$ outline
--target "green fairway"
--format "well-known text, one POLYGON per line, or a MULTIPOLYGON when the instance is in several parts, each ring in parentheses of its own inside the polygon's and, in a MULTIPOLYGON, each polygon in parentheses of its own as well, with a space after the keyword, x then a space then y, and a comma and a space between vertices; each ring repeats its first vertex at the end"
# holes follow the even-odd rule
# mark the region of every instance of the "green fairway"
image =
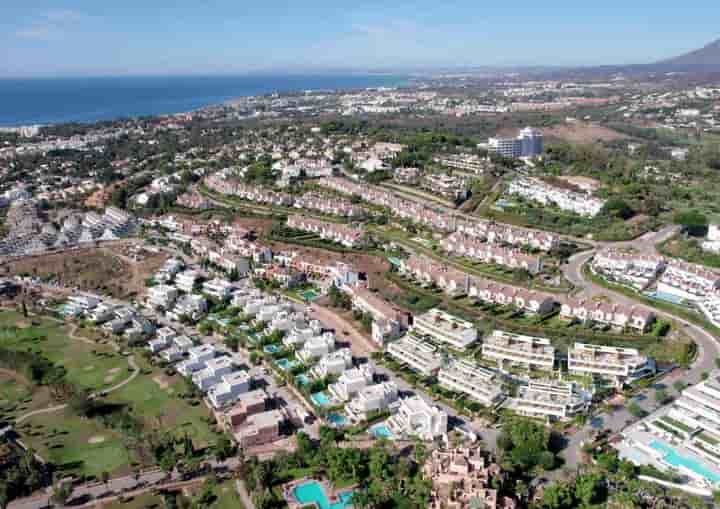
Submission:
POLYGON ((93 475, 98 476, 104 471, 114 474, 129 473, 131 459, 120 435, 105 427, 97 420, 78 417, 67 411, 59 411, 54 413, 32 417, 22 424, 21 433, 24 441, 46 460, 56 465, 66 473, 93 475))

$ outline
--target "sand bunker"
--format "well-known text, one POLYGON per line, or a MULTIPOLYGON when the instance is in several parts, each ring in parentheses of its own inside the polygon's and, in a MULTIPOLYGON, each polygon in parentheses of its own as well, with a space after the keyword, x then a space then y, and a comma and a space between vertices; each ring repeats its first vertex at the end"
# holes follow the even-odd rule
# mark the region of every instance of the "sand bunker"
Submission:
POLYGON ((108 373, 112 374, 116 374, 120 372, 123 369, 119 367, 117 367, 109 370, 108 373))
POLYGON ((95 369, 95 366, 93 365, 89 365, 82 368, 86 371, 89 371, 95 369))
POLYGON ((96 444, 103 443, 106 439, 104 436, 96 435, 89 438, 88 441, 89 444, 96 444))

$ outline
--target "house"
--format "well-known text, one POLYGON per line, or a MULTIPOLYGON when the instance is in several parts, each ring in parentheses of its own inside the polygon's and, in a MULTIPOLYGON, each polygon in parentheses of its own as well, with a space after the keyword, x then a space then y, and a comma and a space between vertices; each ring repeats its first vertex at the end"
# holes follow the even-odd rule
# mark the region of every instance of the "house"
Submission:
POLYGON ((281 436, 282 425, 288 420, 285 413, 280 410, 271 410, 252 415, 246 418, 244 423, 240 427, 235 429, 234 437, 240 447, 245 448, 267 444, 278 440, 281 436))
POLYGON ((324 378, 333 375, 341 375, 343 372, 352 367, 353 363, 353 357, 350 348, 343 348, 332 352, 331 352, 323 356, 318 363, 312 370, 312 374, 319 378, 324 378))
POLYGON ((358 422, 364 421, 369 413, 373 412, 386 410, 398 400, 398 386, 393 382, 383 382, 378 384, 366 386, 358 391, 356 396, 347 404, 345 408, 348 415, 353 421, 358 422))
POLYGON ((147 298, 146 302, 148 307, 152 309, 159 308, 166 310, 171 308, 178 295, 178 289, 173 286, 165 284, 161 284, 149 288, 147 294, 147 298))
POLYGON ((619 328, 627 328, 635 330, 641 333, 647 331, 655 320, 655 314, 648 309, 637 306, 627 306, 600 301, 590 301, 583 299, 566 298, 561 304, 560 318, 567 320, 577 319, 582 322, 590 321, 619 328))
POLYGON ((302 362, 307 363, 333 352, 335 348, 335 335, 331 332, 325 332, 319 336, 315 336, 309 339, 304 343, 302 348, 296 352, 296 357, 302 362))
POLYGON ((512 333, 500 330, 493 330, 491 334, 484 338, 482 346, 482 357, 486 359, 497 361, 499 367, 502 371, 504 363, 522 366, 528 369, 536 368, 547 371, 552 371, 555 363, 555 350, 549 339, 512 333))
POLYGON ((216 351, 213 346, 203 344, 188 350, 188 359, 177 365, 177 371, 183 376, 191 376, 192 374, 205 368, 207 362, 215 357, 216 351))
POLYGON ((192 378, 193 383, 202 391, 206 391, 220 383, 223 375, 232 373, 235 369, 235 365, 230 357, 216 357, 205 361, 205 366, 201 369, 193 373, 192 378))
POLYGON ((448 414, 438 407, 432 405, 419 396, 414 396, 402 399, 401 398, 397 412, 388 419, 387 424, 391 431, 401 436, 410 437, 416 437, 422 440, 430 441, 447 433, 447 426, 448 414))
POLYGON ((223 302, 229 300, 234 285, 228 281, 220 279, 214 279, 209 281, 204 282, 202 286, 202 292, 210 297, 223 302))
POLYGON ((249 391, 251 384, 251 379, 249 375, 246 371, 237 371, 222 375, 219 383, 210 388, 208 392, 208 398, 213 407, 217 409, 222 408, 229 404, 234 402, 242 393, 249 391))
POLYGON ((343 288, 351 298, 353 308, 361 312, 371 315, 373 320, 371 327, 372 340, 381 345, 399 336, 402 329, 402 320, 400 310, 384 299, 369 290, 364 286, 358 283, 352 286, 344 286, 343 288))
POLYGON ((328 390, 335 400, 346 402, 357 395, 359 391, 372 384, 374 376, 374 367, 370 364, 364 364, 355 368, 345 370, 339 377, 337 381, 329 386, 328 390))
POLYGON ((242 424, 250 416, 268 410, 268 404, 270 400, 264 390, 260 389, 244 392, 240 392, 235 399, 234 406, 225 412, 223 421, 226 428, 230 431, 242 424))

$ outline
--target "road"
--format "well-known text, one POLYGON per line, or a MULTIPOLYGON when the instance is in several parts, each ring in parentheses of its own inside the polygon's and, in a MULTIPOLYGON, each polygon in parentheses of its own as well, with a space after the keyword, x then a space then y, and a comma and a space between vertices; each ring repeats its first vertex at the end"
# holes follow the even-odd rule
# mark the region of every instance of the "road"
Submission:
MULTIPOLYGON (((717 339, 700 327, 682 318, 639 302, 624 294, 604 288, 587 279, 583 272, 583 268, 595 254, 596 249, 575 254, 562 269, 565 276, 576 288, 575 296, 590 299, 601 296, 610 296, 614 302, 650 310, 659 316, 683 325, 683 331, 697 344, 697 356, 691 367, 687 370, 671 372, 664 381, 662 387, 670 396, 675 396, 676 392, 672 385, 675 380, 681 380, 688 384, 695 384, 702 380, 703 373, 710 372, 716 368, 716 360, 720 355, 720 344, 717 339)), ((576 468, 580 463, 580 444, 589 439, 594 429, 604 428, 616 433, 627 427, 628 422, 638 420, 628 412, 626 405, 614 412, 599 414, 590 419, 590 423, 571 436, 563 454, 567 467, 576 468)), ((675 226, 669 226, 657 232, 650 232, 633 241, 613 243, 601 243, 605 247, 631 247, 645 254, 656 254, 655 246, 676 234, 679 229, 675 226)), ((636 396, 634 400, 645 412, 651 412, 660 406, 652 396, 653 389, 648 389, 636 396)))

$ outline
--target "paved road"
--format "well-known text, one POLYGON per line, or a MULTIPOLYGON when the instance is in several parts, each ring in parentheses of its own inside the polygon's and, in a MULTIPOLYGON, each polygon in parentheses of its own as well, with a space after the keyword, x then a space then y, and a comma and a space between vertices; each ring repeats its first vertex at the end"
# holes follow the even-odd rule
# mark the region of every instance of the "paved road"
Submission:
MULTIPOLYGON (((692 366, 687 370, 676 370, 666 377, 662 385, 665 390, 672 396, 676 395, 672 383, 677 380, 682 380, 688 384, 701 382, 703 373, 711 371, 716 368, 715 360, 720 356, 720 341, 700 327, 670 313, 641 303, 624 294, 613 291, 600 286, 587 279, 583 273, 583 267, 595 253, 595 249, 574 255, 563 268, 564 275, 576 288, 576 296, 590 298, 604 295, 609 296, 616 302, 651 310, 658 316, 670 319, 683 325, 683 330, 697 345, 697 356, 692 366)), ((589 424, 570 437, 563 454, 568 468, 576 468, 580 461, 579 452, 581 443, 588 440, 593 430, 603 428, 618 432, 627 427, 628 422, 638 420, 627 411, 627 405, 614 412, 596 415, 591 419, 589 424)), ((677 227, 671 226, 656 232, 651 232, 634 241, 615 243, 604 243, 605 246, 620 247, 632 247, 646 254, 656 254, 655 245, 668 239, 678 231, 677 227)), ((648 413, 661 406, 653 399, 651 388, 634 397, 635 402, 648 413)))

